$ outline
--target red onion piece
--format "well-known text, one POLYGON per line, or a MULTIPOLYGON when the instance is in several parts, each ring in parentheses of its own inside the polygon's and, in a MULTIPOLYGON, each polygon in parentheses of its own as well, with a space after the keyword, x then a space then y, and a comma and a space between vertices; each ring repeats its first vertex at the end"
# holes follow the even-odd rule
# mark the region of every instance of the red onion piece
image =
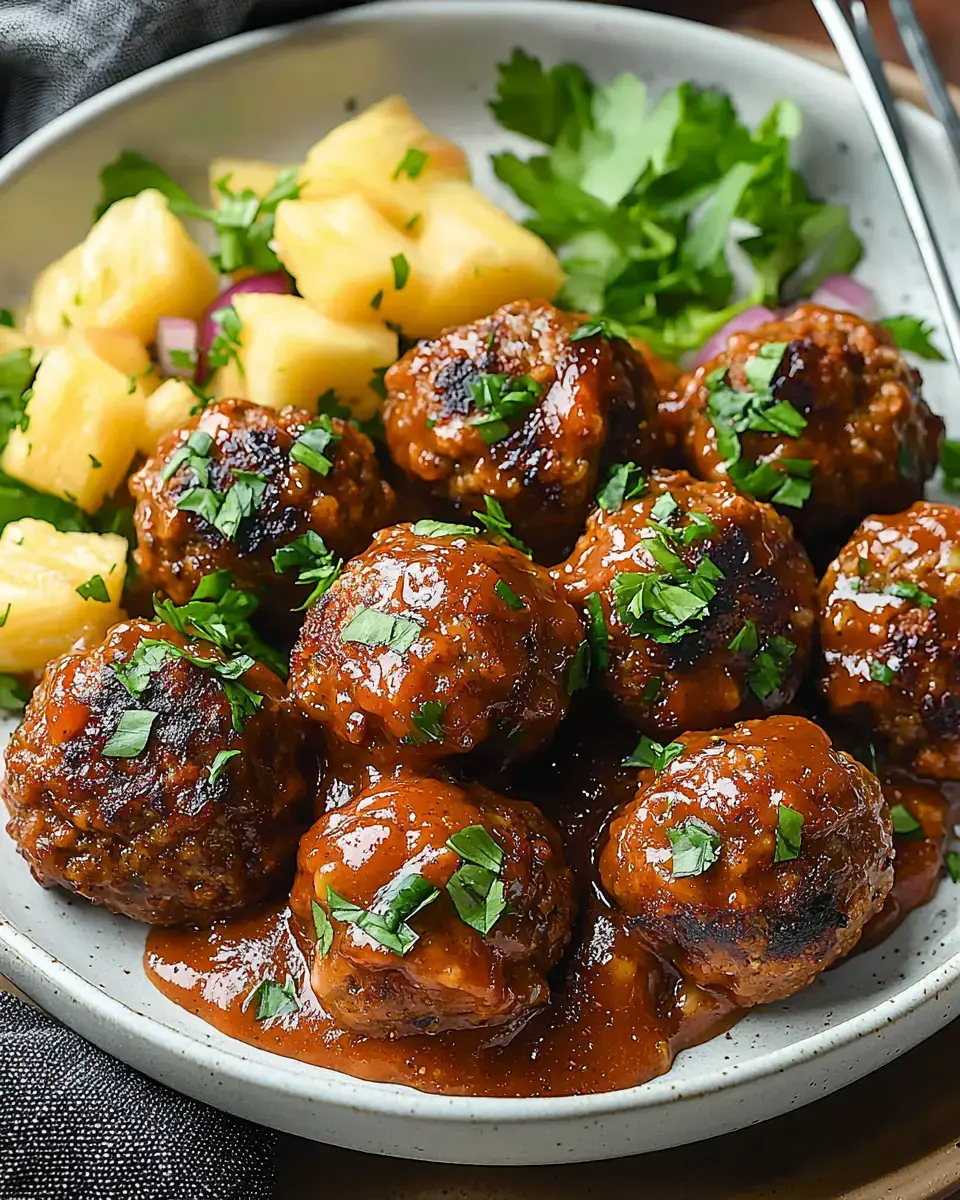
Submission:
POLYGON ((190 319, 175 317, 161 317, 158 322, 156 341, 156 352, 162 375, 184 379, 193 379, 196 373, 198 356, 198 339, 199 333, 197 323, 190 319), (180 358, 180 353, 187 354, 189 358, 189 365, 184 365, 184 361, 180 358))
MULTIPOLYGON (((201 320, 200 343, 201 358, 204 357, 211 343, 218 334, 219 330, 216 322, 212 320, 212 314, 231 304, 234 296, 241 293, 293 294, 294 289, 293 280, 283 271, 276 271, 247 277, 233 284, 220 294, 210 306, 201 320)), ((204 378, 205 370, 200 377, 204 378)))
POLYGON ((698 353, 694 362, 694 367, 698 367, 713 358, 724 349, 727 340, 733 333, 750 331, 765 323, 776 319, 776 313, 763 306, 753 306, 744 310, 722 326, 704 345, 698 353))
POLYGON ((813 294, 811 302, 830 308, 851 312, 868 320, 873 319, 878 315, 876 298, 874 292, 850 276, 834 274, 826 278, 813 294))

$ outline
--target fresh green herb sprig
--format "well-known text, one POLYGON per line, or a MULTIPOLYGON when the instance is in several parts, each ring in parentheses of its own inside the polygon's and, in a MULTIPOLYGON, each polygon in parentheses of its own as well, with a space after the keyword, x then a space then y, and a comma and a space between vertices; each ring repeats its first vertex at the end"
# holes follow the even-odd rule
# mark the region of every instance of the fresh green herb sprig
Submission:
POLYGON ((343 562, 326 545, 323 539, 312 529, 303 535, 277 550, 272 559, 273 566, 277 573, 298 569, 296 584, 301 585, 312 585, 312 590, 303 603, 295 611, 303 611, 312 606, 320 597, 326 593, 343 571, 343 562))
POLYGON ((723 578, 723 574, 707 555, 703 555, 692 570, 670 546, 666 537, 660 531, 653 531, 650 537, 644 539, 643 546, 661 569, 653 572, 626 572, 613 577, 614 601, 618 616, 633 636, 647 636, 661 644, 675 644, 692 631, 708 616, 710 602, 716 594, 716 582, 723 578))
POLYGON ((480 415, 472 417, 469 423, 475 428, 487 445, 493 445, 509 436, 512 422, 523 418, 537 403, 543 393, 543 386, 528 375, 512 376, 501 374, 482 373, 470 381, 469 388, 477 411, 480 415))
POLYGON ((664 771, 669 765, 683 754, 685 749, 684 745, 679 742, 671 742, 667 744, 662 744, 651 739, 647 735, 643 735, 632 753, 623 760, 623 765, 643 769, 652 769, 658 775, 664 771))

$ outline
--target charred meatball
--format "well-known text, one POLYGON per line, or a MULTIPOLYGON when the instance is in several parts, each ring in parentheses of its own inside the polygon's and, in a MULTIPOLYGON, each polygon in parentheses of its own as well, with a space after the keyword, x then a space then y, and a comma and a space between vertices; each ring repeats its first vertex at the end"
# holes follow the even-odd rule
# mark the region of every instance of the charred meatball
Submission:
POLYGON ((292 908, 313 948, 311 983, 321 1003, 341 1025, 376 1038, 506 1023, 543 1004, 550 994, 546 974, 560 959, 569 939, 573 913, 572 877, 563 862, 558 835, 534 805, 504 798, 476 785, 463 788, 410 775, 381 785, 318 821, 301 842, 292 908))
POLYGON ((342 742, 396 755, 398 747, 411 757, 427 759, 468 752, 482 744, 509 758, 536 748, 553 732, 568 707, 568 691, 577 685, 574 661, 584 635, 578 615, 546 572, 514 548, 493 543, 473 530, 426 521, 382 530, 366 553, 350 562, 328 592, 309 610, 291 662, 291 692, 299 704, 342 742))
POLYGON ((882 735, 894 755, 911 762, 921 775, 960 780, 960 509, 920 502, 897 516, 872 516, 864 521, 827 571, 820 585, 820 633, 823 650, 822 690, 833 713, 882 735))
POLYGON ((804 304, 787 317, 731 336, 724 352, 695 371, 679 389, 687 426, 685 445, 687 462, 693 473, 708 480, 731 476, 741 489, 779 504, 791 517, 803 541, 823 539, 835 548, 861 518, 873 511, 895 512, 919 498, 938 461, 943 425, 922 400, 920 376, 904 359, 887 330, 851 314, 804 304))
POLYGON ((866 922, 880 910, 893 882, 892 822, 877 778, 859 763, 835 749, 822 729, 803 718, 777 716, 715 732, 684 735, 673 760, 641 773, 637 796, 613 821, 600 863, 602 882, 617 904, 637 921, 652 945, 700 986, 719 988, 743 1007, 781 999, 799 990, 856 943, 866 922))
POLYGON ((418 344, 386 373, 387 397, 384 412, 387 441, 393 460, 409 475, 423 482, 434 496, 465 511, 482 509, 484 494, 500 502, 519 535, 542 561, 555 562, 567 552, 581 529, 605 465, 620 460, 651 464, 658 452, 657 389, 643 359, 624 341, 597 336, 573 338, 585 318, 563 313, 544 302, 517 301, 479 321, 418 344))
POLYGON ((231 569, 238 587, 266 592, 271 607, 288 610, 302 603, 310 589, 295 586, 296 572, 278 576, 272 560, 276 551, 308 533, 319 535, 334 554, 348 557, 366 548, 374 531, 392 519, 393 491, 381 479, 372 443, 348 422, 289 407, 279 411, 239 400, 226 400, 210 407, 187 424, 162 438, 155 454, 129 482, 136 503, 137 565, 152 585, 165 591, 178 605, 188 601, 203 576, 218 569, 231 569))
POLYGON ((684 472, 657 472, 632 487, 640 497, 626 500, 632 480, 613 494, 608 487, 601 496, 607 507, 595 511, 568 561, 551 572, 591 624, 598 675, 629 717, 645 732, 658 736, 714 727, 742 717, 770 712, 791 701, 809 662, 816 615, 816 583, 810 563, 787 521, 770 507, 736 491, 728 483, 701 483, 684 472))
POLYGON ((119 913, 153 924, 204 923, 254 904, 286 883, 293 868, 298 838, 309 821, 308 786, 300 763, 301 719, 285 707, 283 682, 259 663, 237 674, 208 642, 188 641, 168 628, 138 620, 114 626, 100 647, 72 652, 49 664, 8 747, 2 792, 11 816, 8 828, 37 880, 45 886, 59 885, 119 913), (219 666, 195 665, 195 657, 219 666))

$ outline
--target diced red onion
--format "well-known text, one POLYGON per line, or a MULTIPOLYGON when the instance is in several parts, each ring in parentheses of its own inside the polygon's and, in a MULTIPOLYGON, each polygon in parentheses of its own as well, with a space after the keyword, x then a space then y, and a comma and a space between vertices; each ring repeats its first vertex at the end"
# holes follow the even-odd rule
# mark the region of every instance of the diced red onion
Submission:
POLYGON ((241 293, 293 294, 294 289, 293 280, 283 271, 276 271, 247 277, 233 284, 220 294, 207 310, 201 321, 200 344, 201 359, 205 356, 212 341, 217 337, 219 330, 217 323, 212 319, 214 313, 232 304, 233 297, 241 293))
POLYGON ((813 294, 812 301, 822 306, 851 312, 868 320, 873 319, 878 315, 876 298, 874 292, 850 276, 835 274, 826 278, 813 294))
POLYGON ((776 319, 776 313, 763 306, 752 306, 738 314, 720 328, 704 345, 695 357, 694 368, 710 360, 722 351, 728 338, 735 332, 748 332, 765 323, 776 319))
POLYGON ((156 341, 156 352, 161 371, 165 376, 186 379, 194 379, 197 368, 199 331, 196 321, 178 317, 161 317, 158 322, 156 341), (188 365, 179 355, 186 354, 189 358, 188 365))

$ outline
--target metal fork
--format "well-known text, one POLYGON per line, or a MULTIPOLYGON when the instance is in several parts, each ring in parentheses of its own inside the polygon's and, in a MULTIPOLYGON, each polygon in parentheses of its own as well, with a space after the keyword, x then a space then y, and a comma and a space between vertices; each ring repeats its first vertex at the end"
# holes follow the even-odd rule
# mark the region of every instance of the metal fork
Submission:
MULTIPOLYGON (((890 172, 930 282, 941 315, 944 331, 954 360, 960 372, 960 303, 911 165, 908 144, 895 99, 884 74, 882 61, 863 0, 813 0, 870 122, 890 172)), ((904 44, 929 95, 932 107, 943 123, 960 166, 960 123, 910 0, 891 0, 891 7, 904 44)))

